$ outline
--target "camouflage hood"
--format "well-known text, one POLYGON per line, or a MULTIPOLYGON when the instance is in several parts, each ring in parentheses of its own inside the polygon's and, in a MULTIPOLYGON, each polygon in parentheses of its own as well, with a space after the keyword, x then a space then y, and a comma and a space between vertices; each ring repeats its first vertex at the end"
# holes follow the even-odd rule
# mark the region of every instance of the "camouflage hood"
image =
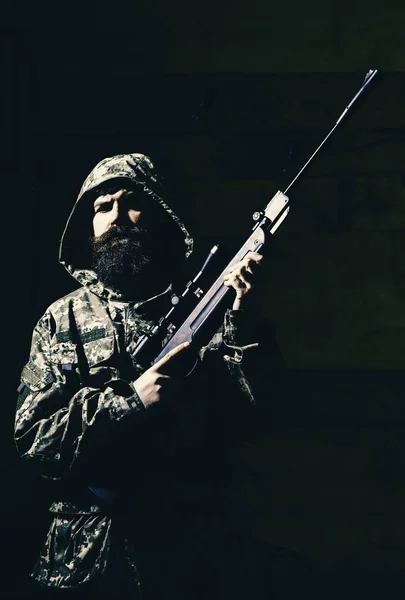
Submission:
POLYGON ((193 248, 193 241, 184 224, 169 206, 165 203, 160 194, 160 186, 151 160, 145 155, 132 153, 134 154, 124 154, 106 158, 97 164, 84 181, 76 201, 67 221, 61 240, 59 250, 59 261, 80 284, 87 287, 99 296, 119 300, 123 299, 119 293, 106 288, 98 279, 96 274, 91 268, 91 260, 90 249, 88 240, 92 233, 93 206, 91 200, 91 193, 95 188, 108 181, 119 178, 129 179, 131 183, 137 186, 149 197, 151 202, 155 202, 162 207, 178 226, 175 230, 182 236, 185 246, 185 258, 191 255, 193 248))

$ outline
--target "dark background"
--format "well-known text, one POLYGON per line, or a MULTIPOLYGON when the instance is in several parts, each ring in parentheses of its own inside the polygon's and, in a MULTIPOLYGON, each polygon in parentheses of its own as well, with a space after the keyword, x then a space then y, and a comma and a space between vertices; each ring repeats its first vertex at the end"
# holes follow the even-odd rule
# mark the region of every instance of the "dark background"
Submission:
POLYGON ((0 172, 2 184, 3 411, 2 426, 2 584, 5 598, 23 596, 25 579, 46 529, 47 497, 15 453, 12 435, 18 375, 28 356, 32 327, 52 301, 75 288, 75 283, 57 262, 59 237, 83 179, 100 159, 119 153, 142 152, 151 155, 163 176, 170 197, 196 238, 198 253, 204 254, 215 241, 231 251, 251 229, 251 213, 263 207, 278 189, 284 190, 357 91, 370 67, 383 71, 367 98, 331 139, 290 193, 291 213, 275 236, 267 262, 268 278, 262 304, 266 316, 277 324, 278 340, 289 369, 288 391, 274 408, 272 422, 264 439, 243 449, 237 459, 234 485, 236 527, 258 537, 271 554, 276 547, 296 548, 297 553, 276 552, 275 580, 281 598, 392 598, 403 597, 405 557, 405 395, 405 311, 405 197, 404 190, 405 10, 394 1, 289 3, 225 1, 159 1, 92 6, 15 4, 4 13, 1 27, 2 133, 0 140, 0 172))

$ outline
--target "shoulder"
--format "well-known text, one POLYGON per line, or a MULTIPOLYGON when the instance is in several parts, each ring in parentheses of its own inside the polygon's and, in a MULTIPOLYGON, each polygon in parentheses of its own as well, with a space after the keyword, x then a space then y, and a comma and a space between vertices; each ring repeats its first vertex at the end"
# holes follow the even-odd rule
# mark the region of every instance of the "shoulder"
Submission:
POLYGON ((52 315, 54 315, 67 310, 76 310, 82 307, 88 307, 102 305, 103 301, 97 296, 85 287, 81 287, 54 301, 48 308, 46 312, 52 315))
POLYGON ((52 331, 69 330, 75 322, 75 326, 94 323, 106 320, 107 316, 105 302, 85 287, 81 287, 56 300, 48 307, 38 323, 39 326, 44 325, 52 331))

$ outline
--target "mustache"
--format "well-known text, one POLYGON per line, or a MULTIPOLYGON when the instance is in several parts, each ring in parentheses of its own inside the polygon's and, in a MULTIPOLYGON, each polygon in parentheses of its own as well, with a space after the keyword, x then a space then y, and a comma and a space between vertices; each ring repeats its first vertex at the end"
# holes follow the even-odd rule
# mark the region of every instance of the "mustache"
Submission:
POLYGON ((110 245, 111 242, 123 240, 127 240, 136 244, 138 244, 147 237, 148 233, 145 228, 134 225, 135 226, 121 225, 116 225, 111 227, 101 235, 96 237, 91 235, 90 240, 93 249, 100 249, 110 245))

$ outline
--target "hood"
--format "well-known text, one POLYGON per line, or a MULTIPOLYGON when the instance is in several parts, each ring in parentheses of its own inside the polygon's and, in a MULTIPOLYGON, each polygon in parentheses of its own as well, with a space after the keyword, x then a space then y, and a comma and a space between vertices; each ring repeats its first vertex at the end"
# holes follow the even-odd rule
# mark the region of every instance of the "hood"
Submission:
POLYGON ((92 191, 103 183, 118 178, 128 179, 131 183, 141 188, 144 194, 149 197, 150 202, 156 202, 173 220, 177 227, 173 228, 183 238, 185 250, 184 255, 187 259, 193 251, 193 241, 184 224, 170 207, 166 203, 161 196, 161 187, 152 162, 148 157, 142 154, 131 153, 113 156, 104 159, 97 164, 84 181, 72 210, 69 216, 61 238, 59 249, 59 261, 74 278, 82 285, 87 287, 94 293, 102 297, 119 300, 124 300, 120 294, 104 286, 98 279, 96 274, 91 268, 91 255, 89 243, 89 238, 93 233, 92 225, 93 213, 92 191))

